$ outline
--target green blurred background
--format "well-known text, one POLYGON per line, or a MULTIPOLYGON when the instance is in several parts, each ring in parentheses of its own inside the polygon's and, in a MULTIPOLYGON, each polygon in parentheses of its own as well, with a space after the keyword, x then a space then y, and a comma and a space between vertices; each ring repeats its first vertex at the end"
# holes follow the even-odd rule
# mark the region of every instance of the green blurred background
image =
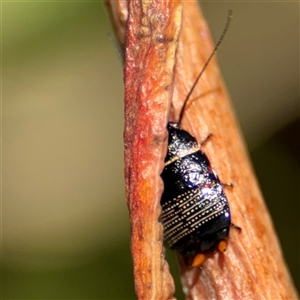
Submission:
MULTIPOLYGON (((1 2, 2 24, 2 285, 2 299, 135 299, 129 243, 129 226, 128 213, 124 198, 123 161, 123 95, 122 66, 110 37, 112 33, 108 15, 102 2, 8 2, 1 2)), ((218 55, 221 67, 236 109, 236 113, 249 148, 260 183, 281 241, 285 257, 299 289, 299 243, 300 239, 299 188, 299 3, 276 2, 203 2, 202 7, 211 27, 214 38, 218 38, 223 28, 228 9, 234 9, 234 19, 218 55)), ((177 297, 183 298, 178 284, 177 297)), ((173 263, 172 269, 176 274, 176 267, 173 263)), ((173 254, 169 257, 174 264, 173 254)))

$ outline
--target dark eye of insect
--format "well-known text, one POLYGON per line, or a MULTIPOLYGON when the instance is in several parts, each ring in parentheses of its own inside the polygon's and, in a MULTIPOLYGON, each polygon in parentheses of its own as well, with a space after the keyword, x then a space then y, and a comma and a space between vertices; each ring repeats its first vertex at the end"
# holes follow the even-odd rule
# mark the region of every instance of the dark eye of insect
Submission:
POLYGON ((164 227, 164 241, 167 246, 184 256, 185 260, 188 265, 197 266, 201 265, 205 257, 205 253, 212 252, 216 250, 223 252, 226 250, 227 245, 226 241, 232 224, 230 211, 227 199, 223 189, 223 186, 214 170, 213 170, 207 157, 200 149, 201 145, 190 133, 180 128, 180 124, 184 109, 196 85, 204 71, 220 44, 228 28, 232 14, 231 10, 228 15, 228 19, 221 37, 214 50, 196 79, 184 102, 178 122, 174 123, 168 123, 167 128, 169 136, 168 141, 168 148, 165 160, 165 166, 161 176, 164 183, 164 189, 161 200, 162 211, 160 219, 164 227))

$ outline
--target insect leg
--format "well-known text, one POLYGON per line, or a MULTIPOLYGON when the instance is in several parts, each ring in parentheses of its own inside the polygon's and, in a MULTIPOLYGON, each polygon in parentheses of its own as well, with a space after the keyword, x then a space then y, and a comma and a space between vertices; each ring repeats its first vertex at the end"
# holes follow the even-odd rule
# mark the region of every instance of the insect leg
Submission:
POLYGON ((199 143, 199 147, 200 147, 206 143, 213 135, 210 133, 209 133, 204 140, 199 143))

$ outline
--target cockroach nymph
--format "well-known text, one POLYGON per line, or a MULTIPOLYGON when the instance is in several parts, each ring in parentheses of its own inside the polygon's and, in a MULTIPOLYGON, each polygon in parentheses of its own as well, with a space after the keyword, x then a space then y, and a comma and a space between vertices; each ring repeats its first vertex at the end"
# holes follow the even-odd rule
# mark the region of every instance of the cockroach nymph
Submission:
POLYGON ((168 122, 167 129, 169 134, 168 141, 168 148, 165 160, 165 166, 161 176, 164 183, 164 189, 161 200, 162 211, 160 219, 164 227, 164 241, 167 246, 175 250, 184 257, 187 264, 193 266, 199 266, 203 261, 206 253, 217 250, 224 252, 227 246, 227 240, 231 226, 239 228, 231 223, 231 215, 227 199, 223 189, 224 185, 220 181, 216 173, 211 167, 210 163, 206 155, 200 150, 201 146, 207 139, 199 144, 195 138, 188 132, 180 128, 181 121, 185 107, 195 87, 211 59, 216 52, 224 37, 228 29, 232 15, 232 11, 229 11, 227 21, 222 34, 212 53, 194 82, 185 100, 181 110, 178 122, 174 123, 168 122))

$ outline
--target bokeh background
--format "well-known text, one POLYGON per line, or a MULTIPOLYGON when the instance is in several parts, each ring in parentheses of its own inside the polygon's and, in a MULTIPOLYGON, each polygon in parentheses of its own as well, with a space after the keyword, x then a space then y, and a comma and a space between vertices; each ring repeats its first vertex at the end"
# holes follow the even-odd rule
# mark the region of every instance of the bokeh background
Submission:
MULTIPOLYGON (((1 2, 2 30, 2 274, 2 299, 135 299, 129 243, 129 219, 124 197, 123 162, 123 96, 122 65, 111 38, 112 34, 109 18, 103 2, 80 1, 48 2, 1 2)), ((218 54, 220 64, 264 194, 280 238, 285 257, 299 290, 300 217, 299 212, 299 160, 299 2, 217 2, 208 1, 201 4, 216 41, 222 31, 229 8, 234 10, 234 19, 218 54)), ((173 272, 177 273, 173 255, 169 253, 173 272)), ((183 298, 178 284, 177 297, 183 298)))

